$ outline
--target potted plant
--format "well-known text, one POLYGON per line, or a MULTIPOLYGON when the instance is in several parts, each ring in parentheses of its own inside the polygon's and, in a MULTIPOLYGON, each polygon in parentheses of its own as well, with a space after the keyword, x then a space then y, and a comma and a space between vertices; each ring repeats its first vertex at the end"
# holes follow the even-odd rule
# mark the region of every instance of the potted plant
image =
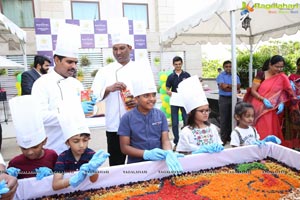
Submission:
POLYGON ((95 70, 91 72, 91 77, 95 77, 98 71, 98 69, 95 70))
POLYGON ((82 82, 84 77, 84 72, 82 68, 78 68, 76 76, 77 79, 82 82))
POLYGON ((87 56, 86 55, 82 55, 84 56, 81 56, 80 61, 80 66, 88 66, 92 63, 91 62, 87 56))
POLYGON ((159 57, 155 57, 154 60, 154 64, 157 66, 161 65, 160 64, 160 58, 159 57))
POLYGON ((4 67, 3 69, 0 69, 0 76, 3 75, 7 75, 7 71, 4 67))
POLYGON ((114 59, 111 57, 107 57, 106 60, 106 64, 109 64, 114 62, 114 59))

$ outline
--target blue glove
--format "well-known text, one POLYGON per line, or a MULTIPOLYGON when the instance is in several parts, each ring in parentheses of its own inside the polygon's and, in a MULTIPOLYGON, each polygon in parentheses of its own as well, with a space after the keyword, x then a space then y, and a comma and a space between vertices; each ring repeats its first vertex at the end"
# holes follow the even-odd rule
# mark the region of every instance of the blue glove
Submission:
POLYGON ((87 175, 88 174, 83 173, 85 172, 79 171, 78 173, 73 176, 69 179, 69 183, 72 187, 76 187, 81 183, 83 182, 87 175))
POLYGON ((96 105, 97 99, 96 95, 92 94, 90 97, 91 99, 91 101, 94 105, 95 103, 96 105))
POLYGON ((87 176, 91 176, 96 173, 97 173, 98 168, 101 166, 110 155, 109 153, 105 153, 103 150, 99 150, 98 152, 94 154, 92 158, 89 162, 84 164, 80 167, 80 171, 84 172, 82 173, 89 175, 87 176))
POLYGON ((19 173, 21 170, 17 168, 13 167, 9 167, 6 171, 10 176, 17 177, 19 173))
POLYGON ((281 140, 277 137, 273 135, 270 135, 268 136, 264 139, 262 140, 265 142, 272 142, 277 144, 281 144, 281 140))
POLYGON ((284 109, 284 103, 281 102, 278 107, 277 109, 278 111, 276 113, 277 115, 281 113, 282 113, 282 112, 284 109))
POLYGON ((259 146, 260 149, 262 146, 266 144, 265 141, 261 140, 256 140, 254 141, 250 144, 259 146))
POLYGON ((156 149, 149 150, 145 150, 143 155, 143 159, 146 160, 156 161, 159 160, 165 160, 167 153, 166 151, 159 148, 154 148, 156 149))
POLYGON ((85 114, 92 112, 93 112, 94 108, 92 107, 94 107, 94 103, 91 101, 83 101, 85 102, 81 102, 83 110, 85 114))
POLYGON ((1 199, 1 195, 6 193, 9 192, 9 188, 8 188, 5 180, 4 179, 0 181, 0 197, 1 199))
POLYGON ((291 80, 290 79, 290 84, 292 88, 293 91, 296 91, 296 87, 294 82, 291 80))
POLYGON ((264 105, 268 108, 273 108, 273 106, 269 100, 265 98, 263 100, 264 105))
POLYGON ((41 180, 45 177, 52 175, 53 173, 51 169, 47 167, 40 167, 35 169, 36 173, 36 178, 37 180, 41 180))
POLYGON ((224 150, 224 148, 221 144, 215 143, 212 144, 199 146, 201 147, 197 150, 192 152, 192 154, 207 153, 215 153, 220 152, 224 150))
POLYGON ((300 99, 300 95, 298 95, 297 97, 298 101, 300 99))
POLYGON ((183 172, 183 170, 181 165, 178 159, 180 157, 184 157, 184 155, 183 154, 175 153, 171 150, 168 150, 166 156, 166 163, 168 167, 169 171, 175 174, 179 174, 179 173, 183 172))

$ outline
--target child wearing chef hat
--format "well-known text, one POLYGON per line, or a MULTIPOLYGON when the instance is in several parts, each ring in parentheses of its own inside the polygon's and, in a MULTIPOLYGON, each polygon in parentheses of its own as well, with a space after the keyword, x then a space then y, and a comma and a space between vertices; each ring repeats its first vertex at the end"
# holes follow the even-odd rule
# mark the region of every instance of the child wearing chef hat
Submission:
POLYGON ((66 145, 69 146, 69 149, 61 153, 58 157, 54 170, 54 174, 52 186, 54 190, 57 190, 65 188, 69 186, 76 187, 88 176, 90 181, 94 182, 98 179, 98 175, 97 170, 104 162, 109 155, 109 154, 99 151, 96 154, 92 149, 88 148, 88 142, 90 139, 90 131, 86 123, 84 113, 79 102, 74 101, 72 102, 64 102, 59 106, 59 110, 58 119, 63 132, 63 135, 66 145), (64 178, 64 172, 72 172, 77 171, 79 172, 69 178, 64 178))
MULTIPOLYGON (((222 143, 218 133, 218 128, 213 124, 208 121, 210 110, 208 101, 204 92, 201 84, 197 75, 195 75, 183 81, 179 84, 177 90, 183 102, 185 109, 188 114, 187 125, 181 131, 176 151, 187 154, 194 152, 200 149, 201 146, 205 146, 215 144, 219 148, 222 143)), ((212 148, 211 152, 217 152, 217 150, 213 149, 212 148)))
POLYGON ((20 179, 24 178, 35 177, 39 180, 46 176, 51 175, 54 168, 55 163, 57 159, 57 155, 55 151, 50 149, 44 149, 43 147, 47 140, 42 118, 40 114, 41 112, 36 100, 32 95, 21 96, 12 98, 9 102, 10 109, 14 126, 16 132, 16 136, 17 142, 22 152, 23 153, 19 155, 10 160, 8 167, 8 172, 20 179))
POLYGON ((168 127, 168 123, 163 112, 156 108, 154 108, 156 101, 156 95, 157 89, 155 84, 150 66, 146 63, 141 64, 140 70, 143 70, 144 74, 145 75, 137 77, 132 81, 133 95, 137 103, 137 106, 122 116, 117 134, 120 136, 120 147, 122 152, 128 156, 128 163, 134 163, 149 160, 165 160, 171 173, 182 171, 182 168, 177 158, 183 155, 175 155, 173 152, 169 137, 168 127))

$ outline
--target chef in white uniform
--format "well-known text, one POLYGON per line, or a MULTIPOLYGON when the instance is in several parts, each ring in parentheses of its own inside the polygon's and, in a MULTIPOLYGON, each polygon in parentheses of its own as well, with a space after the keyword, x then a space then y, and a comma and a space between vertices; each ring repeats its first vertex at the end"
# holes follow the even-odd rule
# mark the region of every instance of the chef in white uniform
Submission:
POLYGON ((75 78, 77 69, 78 55, 80 44, 80 37, 79 26, 63 23, 61 23, 59 27, 56 48, 54 55, 55 68, 47 74, 38 79, 34 84, 32 90, 32 95, 39 99, 42 107, 42 112, 44 125, 48 139, 45 148, 53 149, 59 154, 67 149, 63 136, 62 130, 57 118, 58 108, 62 101, 81 101, 80 95, 83 88, 82 83, 75 78))
MULTIPOLYGON (((108 153, 110 153, 109 162, 110 166, 125 164, 125 155, 121 153, 119 142, 119 136, 116 134, 120 123, 120 119, 127 110, 136 106, 135 100, 128 101, 125 105, 121 97, 121 91, 125 88, 132 92, 132 86, 131 81, 134 76, 138 76, 136 69, 139 65, 135 62, 131 61, 130 57, 130 53, 132 49, 133 39, 129 34, 128 19, 123 18, 116 21, 115 26, 110 29, 112 33, 111 37, 112 41, 112 49, 114 57, 116 61, 104 67, 103 70, 99 70, 94 79, 92 86, 93 93, 97 98, 99 100, 105 100, 106 135, 107 137, 108 153)), ((111 21, 110 25, 114 26, 114 22, 111 21)))

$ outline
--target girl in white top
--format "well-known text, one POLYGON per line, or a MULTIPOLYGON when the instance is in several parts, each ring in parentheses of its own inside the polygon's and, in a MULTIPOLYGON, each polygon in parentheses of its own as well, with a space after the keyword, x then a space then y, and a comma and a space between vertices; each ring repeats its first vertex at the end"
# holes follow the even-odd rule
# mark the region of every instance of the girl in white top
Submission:
POLYGON ((260 139, 259 135, 256 130, 252 125, 254 121, 254 110, 253 105, 245 102, 240 102, 235 106, 235 110, 234 117, 237 122, 237 126, 231 133, 231 140, 230 144, 232 147, 236 147, 240 146, 253 144, 256 141, 260 139))
POLYGON ((208 104, 200 106, 199 106, 194 109, 188 114, 187 125, 182 130, 180 134, 179 141, 176 148, 176 151, 186 154, 190 154, 191 152, 195 151, 200 148, 199 147, 203 145, 207 145, 215 143, 222 144, 222 142, 219 136, 217 128, 215 125, 208 122, 209 112, 210 114, 210 109, 208 104))

